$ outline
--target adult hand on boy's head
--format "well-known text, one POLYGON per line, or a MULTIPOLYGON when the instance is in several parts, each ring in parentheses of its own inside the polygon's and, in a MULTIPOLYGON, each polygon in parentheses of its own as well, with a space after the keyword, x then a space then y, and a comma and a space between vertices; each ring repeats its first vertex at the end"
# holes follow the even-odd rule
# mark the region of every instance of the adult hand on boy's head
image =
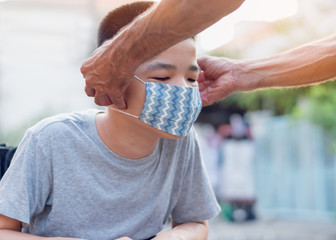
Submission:
POLYGON ((198 64, 200 68, 200 72, 197 80, 199 85, 200 94, 202 99, 203 106, 211 105, 211 104, 224 98, 236 91, 236 80, 234 74, 234 66, 235 64, 225 59, 205 56, 198 59, 198 64))
POLYGON ((124 109, 126 108, 126 103, 123 96, 124 92, 133 78, 133 72, 135 71, 134 64, 130 64, 131 61, 123 54, 118 53, 120 47, 116 46, 111 47, 112 41, 106 41, 103 45, 96 49, 90 57, 81 65, 81 71, 85 79, 86 84, 85 89, 86 94, 90 97, 94 97, 95 102, 97 105, 106 106, 114 104, 119 108, 124 109))

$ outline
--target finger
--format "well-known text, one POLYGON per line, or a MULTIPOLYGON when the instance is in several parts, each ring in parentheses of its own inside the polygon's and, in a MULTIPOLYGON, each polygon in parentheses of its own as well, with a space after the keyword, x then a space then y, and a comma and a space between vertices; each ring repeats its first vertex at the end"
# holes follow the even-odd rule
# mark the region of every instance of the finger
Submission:
POLYGON ((109 94, 108 96, 111 101, 115 105, 120 109, 126 109, 127 107, 126 103, 121 92, 114 92, 114 94, 109 94))
POLYGON ((203 91, 206 87, 204 73, 202 70, 201 72, 199 72, 197 80, 200 91, 203 91))
POLYGON ((200 83, 204 81, 204 73, 205 72, 201 71, 198 73, 197 82, 200 83))
POLYGON ((200 92, 200 96, 202 101, 202 105, 205 106, 209 105, 207 104, 208 102, 208 89, 205 88, 205 89, 198 91, 200 92))
POLYGON ((113 103, 109 97, 105 94, 104 94, 97 92, 96 92, 94 100, 97 105, 102 106, 108 106, 112 104, 113 104, 113 103))
POLYGON ((101 47, 100 47, 96 49, 95 50, 88 59, 85 60, 82 64, 80 68, 80 70, 84 77, 92 72, 92 69, 94 69, 95 63, 95 62, 97 59, 97 58, 102 51, 101 47))
POLYGON ((199 64, 200 69, 204 71, 206 68, 210 59, 210 57, 206 56, 204 56, 197 59, 198 66, 199 64))
MULTIPOLYGON (((98 84, 99 77, 98 79, 97 75, 93 74, 89 74, 88 72, 88 74, 85 78, 85 82, 86 86, 88 86, 90 88, 95 88, 96 91, 100 91, 97 88, 98 85, 102 85, 100 84, 98 84)), ((99 86, 100 88, 102 87, 100 86, 99 86)))
POLYGON ((198 80, 199 90, 202 91, 208 91, 208 89, 212 87, 212 86, 215 82, 215 80, 210 79, 206 78, 206 77, 203 73, 200 75, 200 79, 198 80))
POLYGON ((204 79, 209 80, 214 80, 221 76, 222 74, 222 68, 219 64, 219 59, 217 58, 206 56, 200 58, 197 60, 201 71, 203 72, 204 79))
POLYGON ((96 92, 94 88, 91 88, 86 85, 85 87, 85 91, 87 95, 87 96, 92 97, 94 97, 96 92))
POLYGON ((87 61, 84 61, 80 68, 80 70, 83 76, 85 77, 87 74, 90 68, 90 64, 89 60, 85 60, 87 61))
POLYGON ((202 94, 201 92, 202 105, 203 107, 206 106, 210 105, 208 98, 207 99, 207 94, 202 94))
POLYGON ((91 77, 87 77, 86 79, 85 77, 85 91, 87 95, 87 96, 91 97, 95 97, 96 92, 96 88, 92 85, 94 84, 90 84, 94 81, 95 78, 91 77))

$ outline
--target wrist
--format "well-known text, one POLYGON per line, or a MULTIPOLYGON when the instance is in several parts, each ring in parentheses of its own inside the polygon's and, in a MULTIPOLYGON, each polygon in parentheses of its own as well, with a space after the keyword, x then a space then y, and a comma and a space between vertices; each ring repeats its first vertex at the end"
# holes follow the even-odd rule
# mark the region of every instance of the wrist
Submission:
MULTIPOLYGON (((126 70, 132 70, 133 73, 136 70, 138 66, 150 58, 154 56, 156 48, 159 44, 160 40, 155 38, 153 31, 148 31, 147 27, 150 21, 150 15, 152 11, 150 11, 139 17, 132 23, 118 34, 109 44, 114 46, 109 48, 115 51, 111 56, 112 57, 118 56, 117 64, 121 71, 126 70)), ((111 64, 115 64, 115 59, 110 59, 111 64)))
POLYGON ((261 65, 256 63, 256 61, 253 61, 247 60, 245 61, 240 61, 236 62, 232 68, 232 73, 235 80, 235 91, 250 91, 265 87, 263 85, 266 74, 264 71, 265 70, 261 65))

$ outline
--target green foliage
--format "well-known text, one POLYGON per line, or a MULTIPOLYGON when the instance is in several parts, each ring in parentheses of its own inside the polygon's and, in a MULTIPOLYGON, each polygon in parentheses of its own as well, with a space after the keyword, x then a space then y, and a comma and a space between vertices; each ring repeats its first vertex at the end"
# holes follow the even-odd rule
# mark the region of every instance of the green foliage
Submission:
POLYGON ((323 84, 302 88, 276 89, 263 90, 245 93, 236 93, 225 99, 220 102, 221 107, 224 108, 234 105, 247 111, 270 110, 276 115, 291 115, 297 117, 301 117, 308 118, 317 124, 322 126, 327 131, 336 135, 336 81, 330 81, 323 84), (300 109, 297 103, 302 98, 306 99, 308 103, 308 110, 300 109))
POLYGON ((336 81, 332 81, 321 85, 317 85, 313 87, 312 86, 306 96, 310 102, 310 107, 309 111, 307 115, 313 122, 322 126, 328 131, 335 135, 336 133, 336 81))
POLYGON ((8 146, 17 146, 21 141, 27 129, 31 127, 41 120, 49 116, 54 115, 54 114, 48 107, 35 117, 23 123, 22 124, 22 125, 11 131, 4 132, 0 132, 0 143, 4 143, 8 146))
POLYGON ((0 143, 5 144, 8 146, 17 146, 20 142, 27 128, 21 127, 16 130, 8 133, 0 133, 0 143))
POLYGON ((243 93, 244 92, 234 94, 229 97, 221 102, 221 106, 226 107, 232 104, 237 104, 241 108, 247 111, 266 110, 271 110, 275 115, 279 115, 290 114, 293 110, 295 108, 298 97, 302 95, 307 90, 304 88, 294 88, 290 89, 275 89, 263 90, 251 92, 243 93))

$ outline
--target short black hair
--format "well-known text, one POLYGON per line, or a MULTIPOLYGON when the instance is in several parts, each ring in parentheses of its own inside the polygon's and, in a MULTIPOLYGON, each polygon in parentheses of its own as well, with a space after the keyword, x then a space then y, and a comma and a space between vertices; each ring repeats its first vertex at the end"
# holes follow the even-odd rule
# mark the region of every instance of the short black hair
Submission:
POLYGON ((98 47, 102 45, 105 41, 110 39, 114 37, 121 29, 129 24, 137 17, 152 7, 156 3, 152 1, 138 1, 132 3, 123 5, 109 12, 103 19, 100 23, 98 31, 97 39, 97 43, 98 47))

